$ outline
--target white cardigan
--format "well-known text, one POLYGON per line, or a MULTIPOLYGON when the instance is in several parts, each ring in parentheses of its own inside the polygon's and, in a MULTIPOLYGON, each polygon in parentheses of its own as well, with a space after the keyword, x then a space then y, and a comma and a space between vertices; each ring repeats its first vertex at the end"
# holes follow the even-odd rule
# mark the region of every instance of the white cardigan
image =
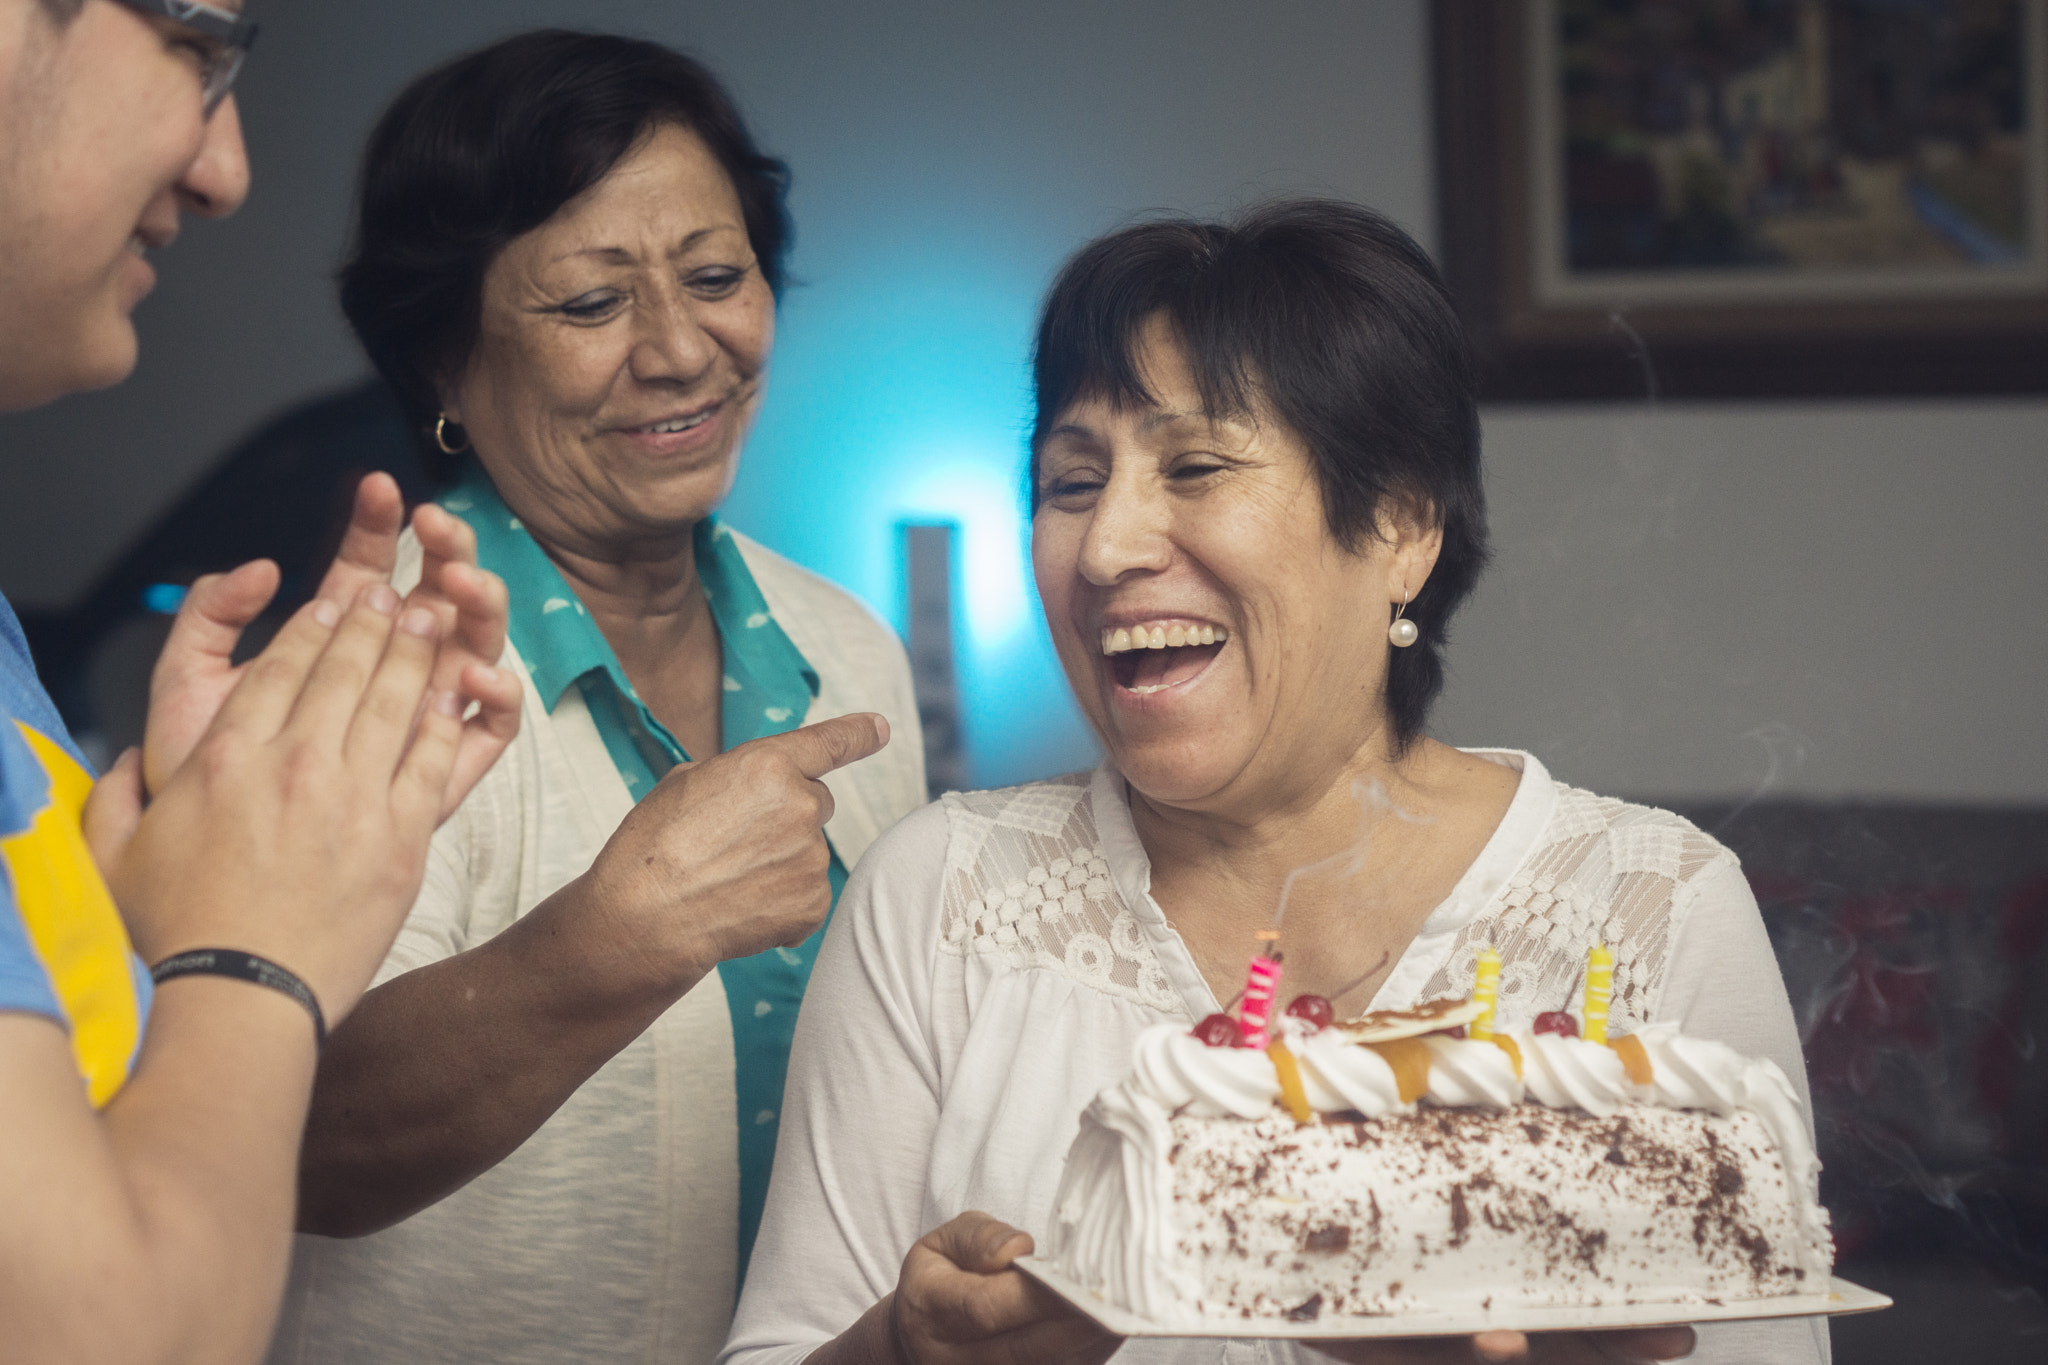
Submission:
MULTIPOLYGON (((714 971, 598 1071, 510 1157, 451 1196, 387 1231, 352 1241, 300 1236, 271 1363, 289 1365, 711 1361, 725 1337, 737 1290, 738 1177, 732 1031, 725 994, 714 971)), ((520 735, 433 841, 424 887, 377 980, 381 982, 485 942, 588 867, 633 804, 576 687, 566 691, 551 715, 509 643, 504 661, 521 676, 525 695, 520 735)), ((885 827, 925 802, 921 735, 907 660, 896 635, 847 592, 734 533, 775 619, 821 677, 806 723, 860 710, 886 716, 893 736, 882 753, 826 777, 837 806, 825 834, 850 869, 885 827)), ((408 531, 394 583, 407 588, 420 574, 419 549, 408 531)))
MULTIPOLYGON (((1056 1186, 1083 1107, 1100 1089, 1127 1076, 1137 1035, 1157 1022, 1189 1023, 1219 1008, 1192 957, 1150 893, 1150 862, 1132 824, 1124 780, 1110 768, 1002 791, 951 795, 897 825, 855 870, 821 949, 795 1037, 781 1134, 765 1216, 725 1360, 733 1365, 793 1365, 895 1287, 903 1255, 923 1233, 967 1210, 984 1210, 1044 1240, 1056 1186)), ((1404 1008, 1464 987, 1479 947, 1491 940, 1504 956, 1499 1011, 1509 1029, 1566 1004, 1595 934, 1616 950, 1614 1027, 1661 1019, 1776 1061, 1806 1094, 1798 1036, 1763 923, 1733 855, 1679 817, 1562 786, 1529 754, 1489 750, 1482 755, 1521 771, 1517 792, 1494 836, 1392 969, 1372 1008, 1404 1008)), ((1824 1321, 1702 1327, 1698 1361, 1801 1365, 1828 1358, 1824 1321)), ((1157 1339, 1126 1345, 1118 1362, 1301 1362, 1327 1359, 1286 1342, 1157 1339)))

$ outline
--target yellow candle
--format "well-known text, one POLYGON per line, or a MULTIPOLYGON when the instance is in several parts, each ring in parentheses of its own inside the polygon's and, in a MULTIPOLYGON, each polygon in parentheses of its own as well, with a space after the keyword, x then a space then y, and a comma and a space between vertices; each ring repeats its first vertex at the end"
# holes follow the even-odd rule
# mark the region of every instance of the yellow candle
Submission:
POLYGON ((1603 944, 1596 944, 1589 951, 1582 1013, 1583 1037, 1590 1042, 1605 1043, 1609 1005, 1612 993, 1613 954, 1603 944))
POLYGON ((1501 957, 1490 944, 1480 951, 1476 962, 1474 986, 1471 997, 1473 1002, 1483 1007, 1483 1012, 1468 1025, 1468 1036, 1476 1040, 1488 1040, 1492 1038, 1501 964, 1501 957))

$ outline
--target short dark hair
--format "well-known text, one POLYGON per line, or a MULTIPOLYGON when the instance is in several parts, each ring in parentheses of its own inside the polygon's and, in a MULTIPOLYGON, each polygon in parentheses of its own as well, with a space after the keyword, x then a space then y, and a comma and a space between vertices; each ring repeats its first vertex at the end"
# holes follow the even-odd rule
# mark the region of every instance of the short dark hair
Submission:
POLYGON ((1398 749, 1418 736, 1441 686, 1448 619, 1471 591, 1488 557, 1474 359, 1443 282, 1426 253, 1392 221, 1366 208, 1335 200, 1269 202, 1228 223, 1169 218, 1124 228, 1083 247, 1062 269, 1045 302, 1035 343, 1031 500, 1038 511, 1038 449, 1061 413, 1076 401, 1099 397, 1121 406, 1151 402, 1138 365, 1142 329, 1155 318, 1164 321, 1184 351, 1206 410, 1219 416, 1248 414, 1256 398, 1305 442, 1311 454, 1331 537, 1351 551, 1376 535, 1389 502, 1405 502, 1444 532, 1438 564, 1406 612, 1421 631, 1415 646, 1391 651, 1386 702, 1398 749))
POLYGON ((770 289, 780 296, 792 233, 786 202, 790 176, 786 164, 758 150, 731 96, 703 64, 659 44, 617 36, 550 29, 522 33, 441 65, 416 79, 391 103, 372 132, 362 161, 353 244, 339 277, 342 308, 368 356, 402 401, 432 472, 453 472, 429 433, 440 404, 435 384, 460 369, 478 339, 484 274, 502 249, 593 186, 658 127, 678 124, 702 139, 735 187, 753 254, 770 289))

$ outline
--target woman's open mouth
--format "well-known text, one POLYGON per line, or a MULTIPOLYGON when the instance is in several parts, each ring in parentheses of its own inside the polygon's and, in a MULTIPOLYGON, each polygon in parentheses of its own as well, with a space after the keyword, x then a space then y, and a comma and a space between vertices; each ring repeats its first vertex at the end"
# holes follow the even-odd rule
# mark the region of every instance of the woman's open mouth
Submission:
POLYGON ((1101 650, 1119 687, 1139 696, 1148 696, 1191 681, 1203 673, 1229 640, 1228 629, 1211 623, 1182 620, 1158 620, 1125 627, 1105 627, 1101 633, 1101 650))

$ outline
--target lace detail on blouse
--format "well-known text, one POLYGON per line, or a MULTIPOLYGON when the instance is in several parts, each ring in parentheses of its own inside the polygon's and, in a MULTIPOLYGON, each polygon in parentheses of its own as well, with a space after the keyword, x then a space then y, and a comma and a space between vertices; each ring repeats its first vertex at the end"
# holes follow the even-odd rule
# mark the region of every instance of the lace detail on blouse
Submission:
POLYGON ((1663 985, 1679 901, 1702 872, 1733 855, 1707 835, 1676 815, 1559 785, 1557 805, 1542 840, 1483 911, 1457 934, 1449 955, 1421 992, 1422 1000, 1469 991, 1478 952, 1490 942, 1503 958, 1498 1007, 1509 1027, 1527 1027, 1538 1013, 1563 1008, 1577 1014, 1588 948, 1598 940, 1616 955, 1609 1029, 1620 1034, 1647 1024, 1663 985))
POLYGON ((942 798, 949 824, 941 922, 942 950, 962 956, 989 954, 1015 969, 1043 968, 1101 991, 1177 1016, 1183 1008, 1141 925, 1116 890, 1100 846, 1087 772, 1004 790, 948 794, 942 798))
MULTIPOLYGON (((1649 1023, 1666 974, 1678 909, 1696 878, 1733 854, 1679 816, 1558 785, 1556 807, 1535 847, 1473 921, 1457 932, 1447 957, 1419 992, 1418 1001, 1469 992, 1479 949, 1491 942, 1503 959, 1498 1006, 1507 1028, 1527 1028, 1539 1012, 1578 1007, 1587 948, 1603 941, 1616 956, 1609 1027, 1619 1034, 1649 1023)), ((949 794, 943 798, 949 823, 941 924, 943 950, 961 956, 988 954, 1016 969, 1042 968, 1172 1015, 1184 1010, 1139 921, 1115 890, 1097 833, 1088 773, 1004 790, 949 794)))

